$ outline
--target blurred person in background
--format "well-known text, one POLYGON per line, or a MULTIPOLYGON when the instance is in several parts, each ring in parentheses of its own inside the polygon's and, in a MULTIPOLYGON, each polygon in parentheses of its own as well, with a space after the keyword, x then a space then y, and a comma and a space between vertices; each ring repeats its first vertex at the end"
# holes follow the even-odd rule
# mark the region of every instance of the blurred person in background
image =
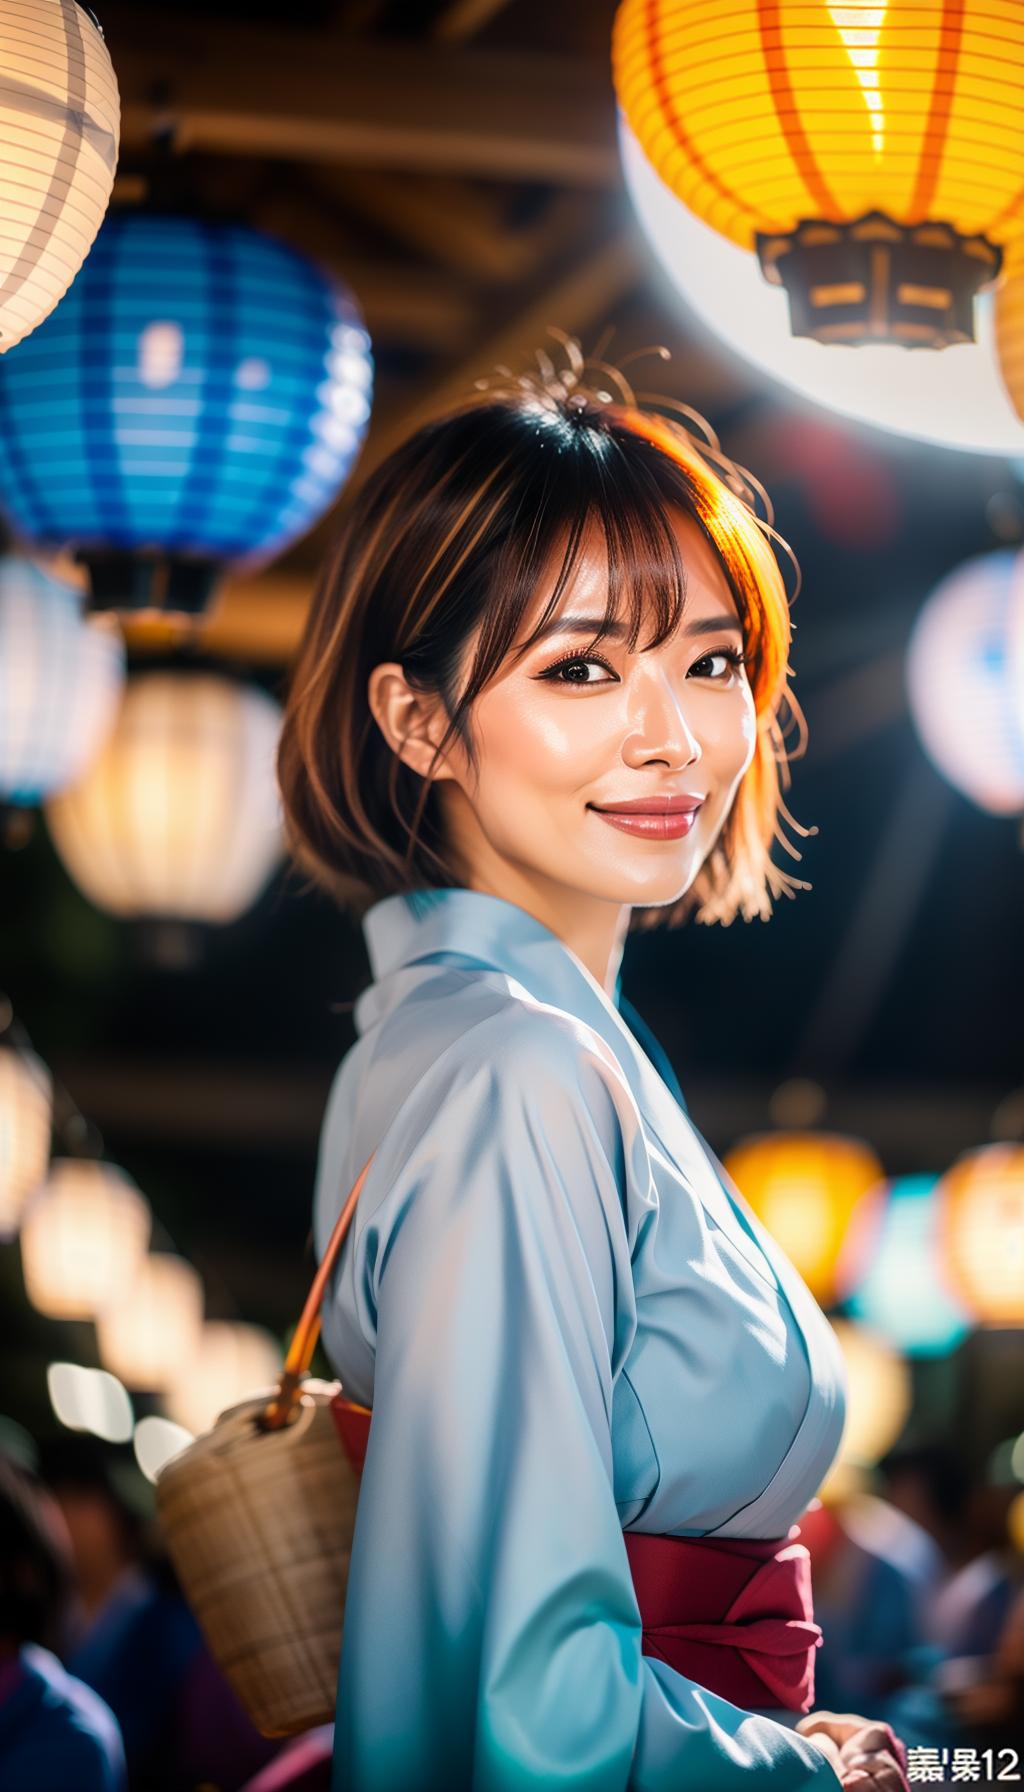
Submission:
MULTIPOLYGON (((997 1747, 1013 1734, 1019 1746, 1023 1729, 1020 1693, 1020 1597, 1024 1564, 1012 1545, 1007 1524, 1009 1508, 1021 1491, 1016 1476, 1002 1472, 997 1451, 983 1476, 973 1476, 960 1451, 939 1441, 892 1450, 878 1465, 888 1499, 902 1513, 914 1519, 931 1537, 939 1550, 938 1567, 920 1586, 922 1643, 917 1655, 922 1692, 938 1698, 952 1737, 982 1747, 997 1747)), ((941 1740, 933 1732, 926 1741, 941 1740)), ((908 1727, 902 1707, 899 1717, 908 1727)))
POLYGON ((70 1669, 104 1698, 121 1722, 131 1792, 191 1792, 196 1785, 232 1792, 278 1751, 280 1744, 262 1737, 253 1727, 211 1657, 164 1554, 118 1474, 121 1463, 95 1439, 68 1436, 42 1450, 43 1468, 61 1509, 69 1533, 77 1586, 64 1637, 64 1657, 70 1669))
POLYGON ((0 1784, 12 1792, 125 1792, 125 1763, 121 1735, 114 1714, 95 1691, 64 1670, 56 1654, 73 1580, 69 1544, 57 1509, 29 1470, 0 1454, 0 1784))
POLYGON ((816 1611, 825 1636, 815 1667, 817 1698, 835 1710, 853 1707, 866 1699, 879 1711, 890 1693, 911 1679, 915 1654, 923 1639, 914 1580, 893 1547, 895 1540, 875 1509, 884 1503, 854 1496, 821 1504, 801 1521, 801 1533, 813 1557, 816 1611))
POLYGON ((943 1657, 927 1636, 926 1611, 947 1570, 944 1555, 933 1535, 914 1517, 877 1495, 866 1477, 823 1501, 814 1501, 800 1523, 813 1562, 816 1604, 825 1635, 816 1666, 818 1697, 837 1710, 866 1699, 910 1746, 951 1746, 962 1739, 962 1730, 932 1678, 943 1657))
POLYGON ((891 1451, 878 1466, 888 1501, 929 1533, 940 1550, 939 1569, 922 1591, 922 1618, 926 1639, 942 1657, 989 1655, 1009 1612, 1015 1576, 1006 1522, 1008 1507, 1019 1490, 1019 1483, 973 1477, 961 1453, 950 1444, 939 1441, 891 1451))

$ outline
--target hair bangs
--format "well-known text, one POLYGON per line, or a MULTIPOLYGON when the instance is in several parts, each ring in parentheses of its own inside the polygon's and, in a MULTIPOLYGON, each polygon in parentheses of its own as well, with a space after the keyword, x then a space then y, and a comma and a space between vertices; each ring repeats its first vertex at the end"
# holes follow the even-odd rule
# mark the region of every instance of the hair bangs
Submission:
POLYGON ((543 502, 522 538, 511 535, 495 569, 493 607, 481 637, 466 689, 476 696, 507 660, 515 665, 532 647, 561 608, 583 560, 600 542, 608 574, 604 613, 589 645, 596 646, 616 624, 626 626, 629 651, 634 651, 646 620, 653 618, 653 631, 646 647, 659 646, 677 630, 685 607, 686 573, 663 493, 641 460, 618 451, 613 472, 600 448, 620 449, 613 437, 576 425, 573 455, 560 458, 556 474, 548 483, 543 502), (543 581, 550 581, 550 592, 527 635, 516 640, 543 581))

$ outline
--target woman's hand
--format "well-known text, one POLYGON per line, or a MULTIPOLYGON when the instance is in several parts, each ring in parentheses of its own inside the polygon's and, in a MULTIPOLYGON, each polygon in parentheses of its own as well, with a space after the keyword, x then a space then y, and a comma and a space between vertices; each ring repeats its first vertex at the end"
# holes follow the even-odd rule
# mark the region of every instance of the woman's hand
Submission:
POLYGON ((888 1725, 867 1725, 841 1747, 839 1773, 842 1786, 852 1792, 907 1792, 908 1783, 905 1770, 891 1744, 892 1733, 888 1725))
POLYGON ((798 1721, 795 1728, 825 1750, 844 1788, 854 1792, 909 1792, 906 1770, 906 1750, 888 1724, 878 1723, 854 1714, 840 1714, 824 1711, 810 1714, 798 1721))

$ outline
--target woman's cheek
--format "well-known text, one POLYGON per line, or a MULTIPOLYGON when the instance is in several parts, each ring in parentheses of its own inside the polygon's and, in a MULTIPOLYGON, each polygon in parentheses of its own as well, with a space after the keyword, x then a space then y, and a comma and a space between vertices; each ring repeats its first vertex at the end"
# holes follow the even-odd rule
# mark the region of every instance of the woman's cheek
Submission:
POLYGON ((561 705, 552 702, 550 694, 542 689, 513 694, 509 691, 507 701, 493 707, 487 720, 487 741, 491 750, 507 768, 550 765, 554 761, 567 761, 572 757, 579 732, 578 719, 572 715, 571 702, 561 705))

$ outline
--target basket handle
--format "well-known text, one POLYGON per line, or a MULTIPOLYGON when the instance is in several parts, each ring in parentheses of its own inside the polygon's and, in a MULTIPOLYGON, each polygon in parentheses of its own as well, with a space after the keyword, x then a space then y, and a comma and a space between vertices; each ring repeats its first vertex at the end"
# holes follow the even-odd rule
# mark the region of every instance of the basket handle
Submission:
POLYGON ((321 1323, 320 1312, 327 1285, 334 1268, 355 1209, 360 1192, 375 1154, 371 1154, 353 1185, 334 1227, 308 1294, 287 1355, 276 1394, 258 1421, 264 1430, 278 1430, 287 1425, 298 1399, 302 1381, 309 1369, 319 1335, 321 1323))

